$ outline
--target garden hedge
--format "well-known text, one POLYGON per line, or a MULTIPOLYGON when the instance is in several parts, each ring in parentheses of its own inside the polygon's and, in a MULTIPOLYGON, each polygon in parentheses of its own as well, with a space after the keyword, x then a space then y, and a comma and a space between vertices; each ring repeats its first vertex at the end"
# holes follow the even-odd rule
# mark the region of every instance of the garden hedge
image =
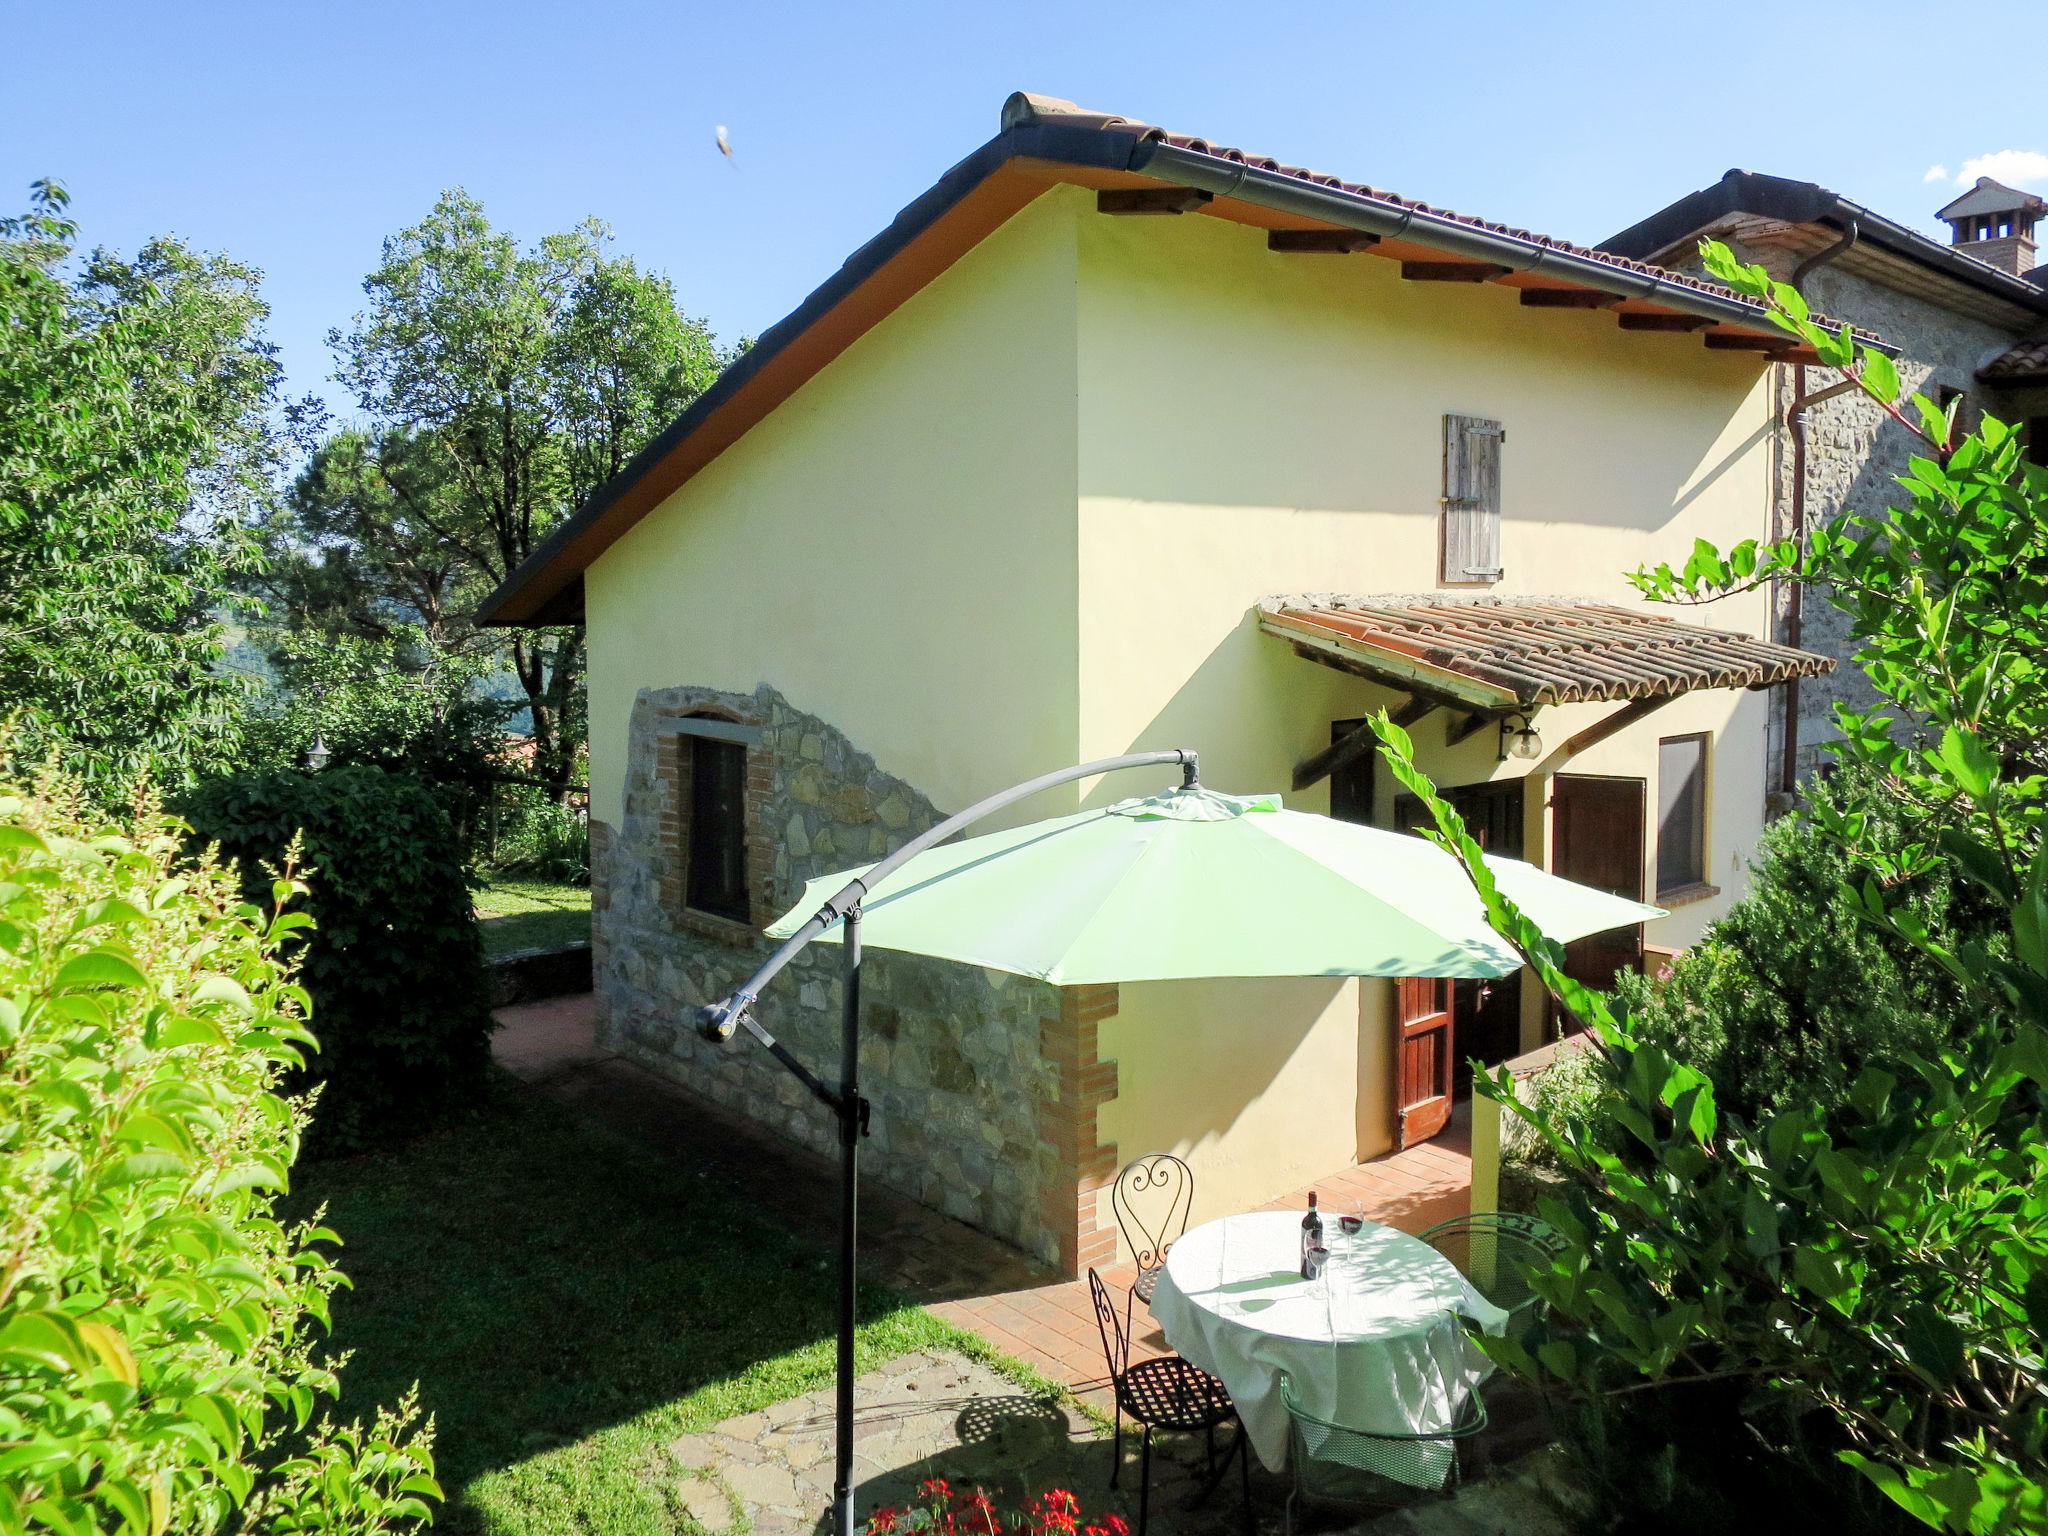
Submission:
POLYGON ((384 1137, 411 1133, 461 1107, 478 1087, 488 1060, 488 990, 461 835, 432 792, 411 776, 349 765, 317 773, 283 770, 231 775, 204 782, 179 803, 196 848, 217 843, 223 857, 237 861, 249 899, 262 903, 295 838, 308 895, 303 905, 317 925, 308 937, 299 978, 313 998, 322 1048, 303 1074, 322 1088, 310 1144, 323 1153, 358 1149, 384 1137))

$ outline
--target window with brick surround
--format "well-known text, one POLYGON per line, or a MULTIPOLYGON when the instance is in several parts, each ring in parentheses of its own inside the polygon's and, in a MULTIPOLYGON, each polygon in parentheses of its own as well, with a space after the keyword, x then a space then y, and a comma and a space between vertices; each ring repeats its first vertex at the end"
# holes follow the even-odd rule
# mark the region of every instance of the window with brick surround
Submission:
POLYGON ((740 743, 701 738, 684 738, 692 757, 688 817, 688 849, 684 899, 690 908, 739 921, 749 918, 745 807, 746 747, 740 743))
POLYGON ((665 720, 657 761, 663 792, 660 831, 662 848, 661 903, 679 925, 710 938, 741 939, 740 925, 758 928, 773 919, 774 844, 764 831, 763 819, 773 766, 759 727, 724 713, 693 713, 665 720))

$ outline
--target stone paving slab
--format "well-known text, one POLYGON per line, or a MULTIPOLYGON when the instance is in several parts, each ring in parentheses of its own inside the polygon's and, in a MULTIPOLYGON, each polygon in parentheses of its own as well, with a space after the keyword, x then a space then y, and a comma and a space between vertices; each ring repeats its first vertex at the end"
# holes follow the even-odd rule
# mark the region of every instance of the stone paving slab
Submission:
MULTIPOLYGON (((1110 1510, 1137 1524, 1138 1438, 1126 1433, 1121 1490, 1110 1491, 1111 1436, 1077 1407, 1027 1392, 988 1367, 953 1354, 912 1353, 856 1380, 857 1512, 911 1503, 922 1480, 943 1476, 957 1487, 981 1484, 1004 1509, 1053 1487, 1072 1488, 1090 1520, 1110 1510)), ((832 1391, 827 1387, 675 1440, 662 1475, 673 1480, 675 1506, 695 1529, 709 1536, 822 1536, 828 1532, 834 1460, 832 1391)), ((1376 1517, 1369 1511, 1298 1510, 1298 1531, 1362 1530, 1381 1536, 1472 1536, 1479 1532, 1512 1532, 1519 1536, 1562 1536, 1564 1529, 1543 1489, 1548 1469, 1542 1457, 1530 1457, 1508 1474, 1468 1485, 1458 1497, 1376 1517)), ((1156 1435, 1149 1536, 1243 1536, 1238 1474, 1233 1467, 1208 1499, 1192 1504, 1206 1478, 1200 1437, 1156 1435)), ((1281 1532, 1288 1481, 1253 1464, 1251 1482, 1256 1536, 1281 1532)), ((1219 1455, 1231 1442, 1227 1430, 1219 1438, 1219 1455)))

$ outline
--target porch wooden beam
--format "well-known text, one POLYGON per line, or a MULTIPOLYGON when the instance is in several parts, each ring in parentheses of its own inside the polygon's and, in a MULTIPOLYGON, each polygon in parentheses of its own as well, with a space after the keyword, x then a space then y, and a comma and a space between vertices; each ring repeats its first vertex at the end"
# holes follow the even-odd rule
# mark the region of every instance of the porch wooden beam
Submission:
POLYGON ((1286 639, 1299 657, 1369 680, 1383 687, 1434 700, 1439 706, 1462 712, 1476 710, 1515 711, 1525 708, 1512 691, 1500 686, 1464 679, 1444 670, 1385 654, 1371 665, 1350 655, 1335 641, 1283 628, 1266 630, 1286 639))
POLYGON ((1570 289, 1524 288, 1520 290, 1520 303, 1529 307, 1594 310, 1612 308, 1622 302, 1622 296, 1593 289, 1570 289))
POLYGON ((1506 717, 1505 713, 1485 712, 1476 712, 1465 714, 1449 723, 1446 734, 1446 746, 1456 746, 1489 726, 1493 726, 1506 717))
POLYGON ((1795 344, 1792 337, 1772 337, 1714 332, 1709 331, 1702 337, 1707 349, 1719 350, 1777 352, 1790 350, 1795 344))
POLYGON ((1174 186, 1110 189, 1098 190, 1098 213, 1117 215, 1177 215, 1198 209, 1212 200, 1212 194, 1198 189, 1174 186))
POLYGON ((1568 739, 1557 753, 1546 759, 1544 768, 1549 772, 1558 763, 1576 756, 1640 721, 1673 701, 1679 694, 1634 699, 1568 739))
POLYGON ((1414 281, 1481 283, 1506 275, 1514 269, 1499 265, 1469 262, 1402 261, 1402 275, 1404 279, 1414 281))
MULTIPOLYGON (((1298 791, 1306 789, 1370 752, 1378 742, 1369 720, 1297 766, 1293 775, 1293 790, 1298 791)), ((1438 707, 1435 702, 1417 697, 1412 697, 1390 716, 1393 723, 1407 729, 1438 707)))
POLYGON ((1269 250, 1276 252, 1315 254, 1346 254, 1368 250, 1380 243, 1380 237, 1367 232, 1343 229, 1315 229, 1311 230, 1269 230, 1267 243, 1269 250))
POLYGON ((1616 316, 1621 329, 1654 332, 1693 332, 1703 330, 1718 322, 1707 317, 1673 313, 1623 312, 1616 316))

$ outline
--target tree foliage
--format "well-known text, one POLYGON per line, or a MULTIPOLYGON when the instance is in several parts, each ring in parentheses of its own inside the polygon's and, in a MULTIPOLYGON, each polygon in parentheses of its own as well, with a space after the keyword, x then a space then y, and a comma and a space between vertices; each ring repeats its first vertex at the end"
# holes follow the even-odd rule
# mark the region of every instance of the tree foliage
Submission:
POLYGON ((505 759, 504 721, 514 705, 488 695, 481 686, 490 662, 485 657, 440 649, 416 626, 391 626, 379 638, 286 631, 271 659, 281 685, 259 700, 245 719, 243 767, 257 770, 294 768, 318 758, 328 767, 367 766, 410 776, 435 794, 474 859, 494 780, 525 768, 505 759))
POLYGON ((0 786, 0 1531, 70 1535, 253 1530, 378 1532, 414 1525, 438 1498, 428 1446, 410 1402, 377 1412, 369 1426, 337 1423, 321 1405, 339 1394, 337 1371, 313 1357, 340 1274, 329 1257, 336 1237, 315 1224, 283 1225, 274 1211, 296 1156, 307 1107, 279 1091, 312 1047, 305 993, 279 955, 286 939, 306 926, 289 872, 274 887, 269 915, 244 902, 230 871, 183 864, 178 828, 145 809, 130 832, 106 827, 69 792, 47 784, 38 794, 0 786))
POLYGON ((313 1144, 321 1151, 352 1151, 383 1135, 408 1135, 464 1109, 481 1084, 492 1026, 480 939, 468 884, 466 844, 435 793, 410 776, 362 765, 309 773, 287 770, 239 773, 205 781, 179 802, 197 847, 214 846, 241 866, 248 900, 267 905, 273 888, 267 873, 302 847, 306 868, 301 906, 318 924, 308 935, 298 977, 319 1012, 323 1050, 302 1071, 301 1080, 322 1085, 313 1144))
POLYGON ((1835 898, 1847 910, 1939 970, 1973 1029, 1937 1045, 1902 1048, 1853 1072, 1839 1101, 1733 1112, 1713 1077, 1645 1034, 1627 999, 1594 993, 1562 974, 1563 952, 1499 893, 1463 824, 1415 766, 1406 733, 1377 722, 1393 771, 1430 809, 1437 840, 1463 858, 1494 924, 1594 1036, 1605 1089, 1576 1120, 1522 1101, 1506 1072, 1475 1087, 1530 1122, 1572 1181, 1567 1197, 1542 1206, 1566 1238, 1563 1253, 1533 1282, 1551 1306, 1549 1321, 1529 1338, 1484 1344, 1515 1371, 1594 1397, 1646 1393, 1698 1435, 1768 1449, 1766 1478, 1727 1477, 1721 1491, 1778 1512, 1816 1450, 1857 1472, 1905 1513, 1937 1529, 1984 1533, 2048 1530, 2048 918, 2048 854, 2043 837, 2044 623, 2048 623, 2048 472, 2023 460, 2013 430, 1990 417, 1965 438, 1931 401, 1903 400, 1890 361, 1849 334, 1819 329, 1796 292, 1710 246, 1708 265, 1925 440, 1890 511, 1857 514, 1799 545, 1698 547, 1684 567, 1640 574, 1652 596, 1704 599, 1778 576, 1811 584, 1852 615, 1859 663, 1886 703, 1868 712, 1838 707, 1839 755, 1912 817, 1903 839, 1878 834, 1881 809, 1868 798, 1816 799, 1811 820, 1850 865, 1835 898), (1937 931, 1913 903, 1914 883, 1937 874, 1987 906, 1989 920, 1957 936, 1937 931))
POLYGON ((39 182, 28 214, 0 221, 0 697, 14 716, 12 748, 23 759, 55 758, 108 801, 139 776, 179 783, 221 758, 230 743, 232 683, 212 670, 219 651, 218 611, 256 556, 246 523, 267 502, 288 436, 278 365, 262 331, 267 312, 253 270, 166 239, 152 240, 132 261, 95 251, 74 280, 65 276, 78 240, 61 187, 39 182))
MULTIPOLYGON (((458 190, 445 193, 424 221, 386 241, 381 265, 364 282, 369 304, 348 329, 332 332, 339 379, 353 391, 368 423, 323 445, 269 539, 278 569, 271 586, 289 614, 327 629, 375 635, 394 621, 419 623, 443 647, 490 645, 468 629, 466 617, 582 499, 613 476, 714 377, 720 361, 707 329, 679 312, 669 281, 607 252, 610 232, 594 219, 522 250, 512 236, 492 226, 479 202, 458 190)), ((569 783, 584 734, 581 687, 584 659, 581 630, 518 631, 505 645, 530 711, 537 774, 558 788, 569 783)))

